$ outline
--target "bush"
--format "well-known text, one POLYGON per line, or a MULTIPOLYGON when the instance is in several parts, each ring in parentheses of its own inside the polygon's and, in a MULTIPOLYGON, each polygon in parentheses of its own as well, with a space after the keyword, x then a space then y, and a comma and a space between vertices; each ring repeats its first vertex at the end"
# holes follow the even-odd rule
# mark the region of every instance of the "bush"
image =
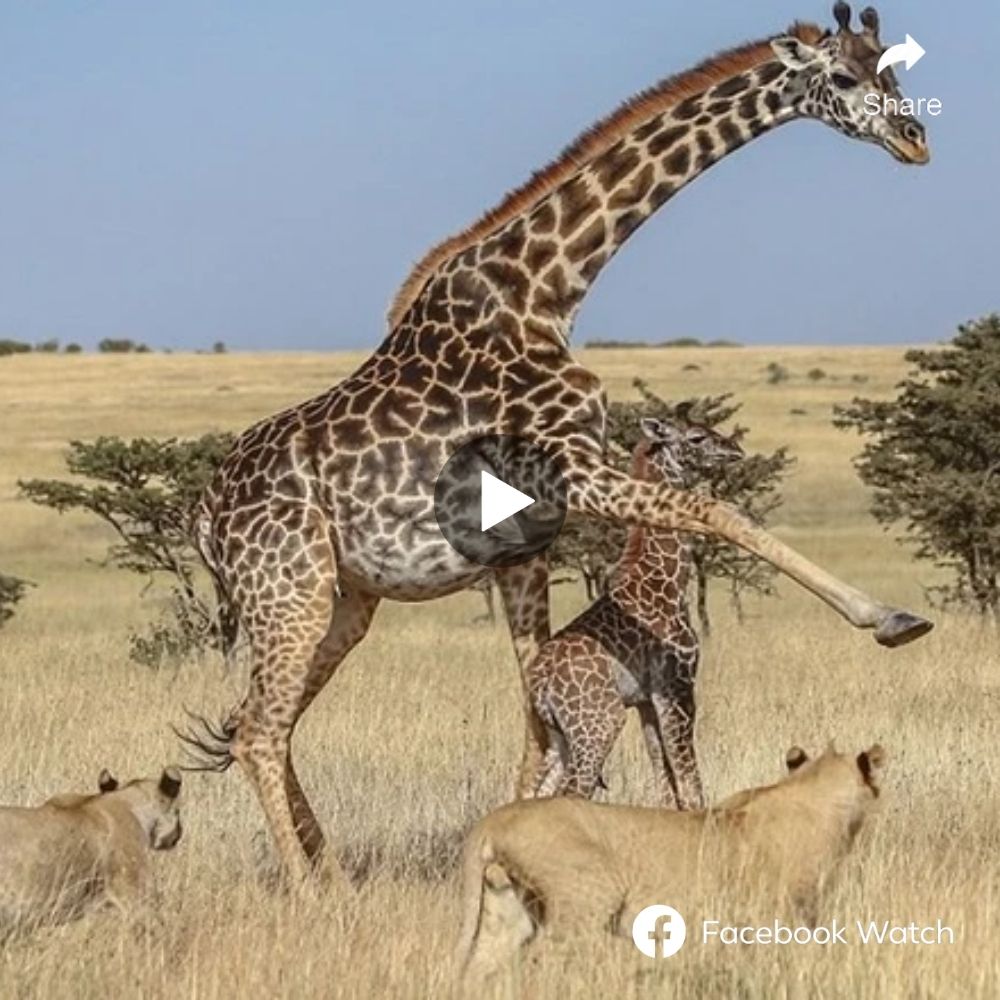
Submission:
POLYGON ((212 348, 212 353, 217 354, 227 354, 227 345, 222 341, 220 340, 213 343, 212 348))
POLYGON ((34 348, 36 352, 43 353, 58 353, 60 347, 60 343, 58 339, 48 339, 37 344, 34 348))
POLYGON ((885 525, 902 525, 906 533, 903 541, 916 547, 916 555, 950 571, 954 582, 930 590, 941 602, 963 605, 1000 621, 1000 338, 1000 315, 994 314, 960 328, 953 340, 943 349, 907 351, 906 360, 913 366, 891 400, 855 399, 850 405, 836 408, 835 425, 857 431, 868 438, 855 464, 861 479, 874 490, 873 516, 885 525))
POLYGON ((816 382, 824 380, 827 376, 827 373, 821 368, 816 367, 809 370, 807 377, 812 381, 816 382))
POLYGON ((0 628, 13 616, 15 607, 23 598, 29 585, 27 581, 0 573, 0 628))
POLYGON ((584 342, 583 347, 587 349, 634 349, 649 348, 651 345, 647 342, 635 341, 626 341, 610 339, 595 339, 584 342))
POLYGON ((682 348, 699 347, 703 346, 702 342, 699 338, 693 337, 680 337, 664 341, 657 346, 668 348, 682 348))
POLYGON ((767 365, 765 370, 767 383, 773 385, 782 383, 786 381, 790 378, 790 372, 786 367, 776 362, 772 362, 767 365))
POLYGON ((70 354, 75 354, 82 353, 83 348, 79 344, 74 342, 66 345, 64 349, 65 353, 70 354))
POLYGON ((29 353, 32 349, 30 344, 24 342, 8 339, 0 339, 0 356, 6 356, 23 353, 29 353))
POLYGON ((97 348, 100 353, 146 353, 151 350, 147 345, 125 338, 105 338, 98 343, 97 348))
POLYGON ((192 651, 226 648, 233 631, 225 607, 217 604, 197 586, 202 564, 189 539, 190 510, 234 441, 230 434, 215 434, 192 440, 123 439, 105 436, 92 443, 71 442, 66 466, 75 480, 30 480, 19 484, 23 496, 59 512, 85 510, 113 528, 119 540, 108 548, 107 563, 142 575, 150 585, 163 578, 168 584, 169 612, 147 635, 132 636, 132 656, 141 662, 156 666, 192 651))

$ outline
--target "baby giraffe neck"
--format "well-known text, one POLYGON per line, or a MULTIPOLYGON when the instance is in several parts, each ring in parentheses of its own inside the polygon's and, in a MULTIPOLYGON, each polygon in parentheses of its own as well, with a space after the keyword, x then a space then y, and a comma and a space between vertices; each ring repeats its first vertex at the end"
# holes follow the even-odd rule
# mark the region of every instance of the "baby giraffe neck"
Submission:
MULTIPOLYGON (((634 589, 636 581, 641 581, 645 590, 661 595, 665 592, 683 595, 686 591, 691 571, 689 546, 683 533, 633 524, 629 530, 624 548, 609 582, 610 596, 620 598, 634 589)), ((683 477, 662 469, 653 469, 644 448, 639 448, 633 458, 630 473, 634 478, 684 489, 683 477)))

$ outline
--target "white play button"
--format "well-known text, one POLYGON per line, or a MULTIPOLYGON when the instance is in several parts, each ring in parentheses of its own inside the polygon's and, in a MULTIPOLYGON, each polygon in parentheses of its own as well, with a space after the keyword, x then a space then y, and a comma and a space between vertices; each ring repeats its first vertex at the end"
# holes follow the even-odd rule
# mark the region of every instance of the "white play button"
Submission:
POLYGON ((560 464, 546 449, 534 441, 510 435, 484 435, 465 442, 450 455, 434 482, 434 514, 437 525, 448 544, 467 561, 494 569, 520 565, 538 557, 557 537, 566 518, 567 491, 560 464))
POLYGON ((481 471, 481 530, 485 531, 536 502, 533 498, 486 472, 481 471))

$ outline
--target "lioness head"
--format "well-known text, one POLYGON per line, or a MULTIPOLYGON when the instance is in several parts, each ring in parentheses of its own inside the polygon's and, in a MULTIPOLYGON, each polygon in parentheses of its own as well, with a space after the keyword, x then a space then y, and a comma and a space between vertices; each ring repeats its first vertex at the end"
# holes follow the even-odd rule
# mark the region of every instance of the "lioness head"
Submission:
POLYGON ((179 813, 179 795, 181 787, 181 775, 176 767, 171 766, 164 769, 159 779, 136 779, 121 786, 107 769, 102 770, 98 782, 99 791, 103 795, 120 795, 125 799, 147 836, 149 845, 153 850, 165 850, 174 847, 182 836, 182 826, 179 813))
POLYGON ((840 753, 831 746, 819 757, 811 758, 799 747, 793 747, 786 753, 786 764, 789 774, 785 781, 811 785, 833 805, 845 811, 849 832, 853 835, 860 826, 866 814, 880 794, 880 777, 888 755, 880 744, 876 744, 856 754, 840 753))

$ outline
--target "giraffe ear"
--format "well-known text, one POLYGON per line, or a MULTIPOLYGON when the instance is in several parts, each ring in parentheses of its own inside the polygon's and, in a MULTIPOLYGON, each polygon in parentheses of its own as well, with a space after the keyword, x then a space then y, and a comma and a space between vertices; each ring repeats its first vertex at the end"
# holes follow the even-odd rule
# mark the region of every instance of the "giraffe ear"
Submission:
POLYGON ((779 61, 786 67, 793 70, 803 70, 813 67, 818 67, 823 64, 823 55, 820 50, 811 46, 792 36, 782 36, 771 40, 771 47, 779 61))
POLYGON ((659 442, 674 445, 678 443, 681 436, 679 430, 671 422, 651 417, 641 418, 640 427, 644 437, 653 442, 659 442))
POLYGON ((650 417, 640 419, 640 428, 644 437, 652 441, 661 440, 665 433, 665 426, 663 421, 650 417))

